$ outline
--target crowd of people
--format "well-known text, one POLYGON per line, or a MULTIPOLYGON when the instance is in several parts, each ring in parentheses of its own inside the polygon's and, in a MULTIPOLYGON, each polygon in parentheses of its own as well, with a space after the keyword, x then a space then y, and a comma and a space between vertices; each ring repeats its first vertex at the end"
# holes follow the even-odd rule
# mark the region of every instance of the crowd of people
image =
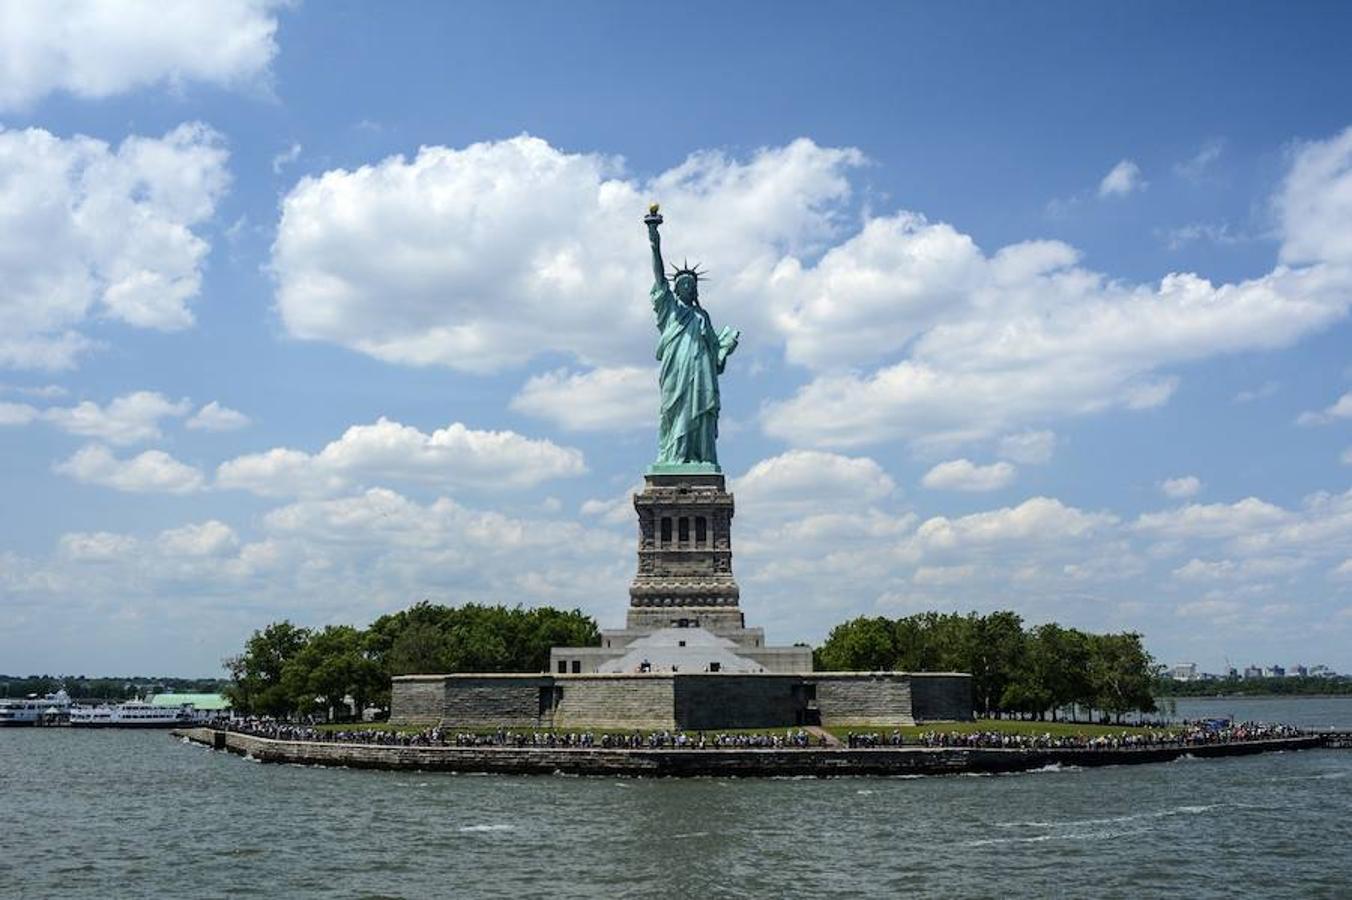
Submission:
POLYGON ((1108 750, 1189 747, 1247 741, 1298 737, 1303 734, 1302 730, 1287 725, 1247 722, 1243 723, 1185 723, 1181 728, 1123 732, 1090 736, 1079 734, 1026 734, 990 730, 970 732, 923 732, 916 740, 917 745, 927 747, 1019 749, 1073 749, 1108 750))
POLYGON ((895 730, 888 734, 873 732, 858 733, 848 732, 845 739, 846 746, 850 748, 864 748, 899 747, 904 745, 904 738, 900 731, 895 730))
POLYGON ((828 738, 799 729, 761 733, 713 733, 664 730, 644 733, 639 731, 613 733, 499 730, 475 732, 436 727, 416 731, 378 729, 328 729, 267 718, 250 718, 230 722, 223 726, 233 731, 276 740, 402 746, 615 749, 800 749, 828 746, 828 738))
MULTIPOLYGON (((692 732, 668 730, 619 732, 511 730, 465 731, 437 726, 414 731, 382 728, 330 729, 266 718, 248 718, 217 724, 237 732, 278 740, 398 746, 600 749, 799 749, 826 748, 832 744, 825 734, 798 729, 761 732, 692 732)), ((850 749, 917 747, 935 748, 1052 749, 1109 750, 1184 747, 1303 736, 1304 732, 1288 725, 1242 722, 1185 722, 1180 728, 1166 727, 1096 735, 1010 732, 994 730, 966 731, 926 731, 907 741, 900 730, 885 732, 847 732, 842 743, 850 749)))

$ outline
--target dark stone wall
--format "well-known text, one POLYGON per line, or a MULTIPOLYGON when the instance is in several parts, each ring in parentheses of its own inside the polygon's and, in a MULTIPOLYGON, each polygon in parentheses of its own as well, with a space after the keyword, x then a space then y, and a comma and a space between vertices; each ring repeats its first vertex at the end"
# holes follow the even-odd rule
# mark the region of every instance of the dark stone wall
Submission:
POLYGON ((673 689, 674 676, 666 674, 645 674, 623 675, 596 675, 560 676, 553 680, 558 693, 558 704, 554 713, 554 728, 573 727, 663 729, 675 728, 673 689))
POLYGON ((458 676, 445 678, 443 717, 445 724, 452 727, 459 726, 476 728, 507 727, 550 727, 552 723, 548 706, 542 712, 540 694, 542 688, 548 691, 554 682, 546 676, 514 675, 510 676, 458 676))
POLYGON ((785 727, 807 723, 805 682, 800 676, 691 674, 678 675, 675 680, 675 718, 677 727, 687 730, 702 730, 785 727))
POLYGON ((819 674, 815 676, 817 700, 822 724, 829 726, 859 726, 892 727, 913 724, 911 677, 908 673, 884 672, 880 673, 851 673, 836 675, 819 674))
POLYGON ((946 673, 909 673, 913 717, 917 722, 932 721, 964 721, 973 719, 973 710, 971 676, 966 674, 946 673))
POLYGON ((971 677, 960 673, 866 673, 766 674, 652 673, 648 674, 403 676, 393 679, 391 721, 395 724, 443 724, 471 728, 530 728, 673 729, 703 730, 788 727, 813 723, 814 716, 824 725, 891 727, 925 721, 971 720, 971 677))
POLYGON ((392 679, 391 692, 391 723, 398 725, 434 725, 443 718, 445 698, 445 676, 438 675, 424 676, 400 676, 392 679))

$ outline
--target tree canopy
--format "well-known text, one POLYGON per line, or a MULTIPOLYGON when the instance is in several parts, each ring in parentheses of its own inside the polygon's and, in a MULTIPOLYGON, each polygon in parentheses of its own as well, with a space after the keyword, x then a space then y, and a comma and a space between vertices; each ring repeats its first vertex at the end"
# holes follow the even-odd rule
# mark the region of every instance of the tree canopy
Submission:
POLYGON ((224 661, 233 681, 228 691, 236 710, 252 715, 323 715, 343 708, 344 698, 351 697, 357 709, 388 704, 391 675, 472 672, 542 672, 547 668, 551 646, 590 646, 600 641, 596 621, 577 610, 567 611, 546 607, 528 609, 469 604, 453 608, 424 601, 404 610, 379 617, 365 629, 342 624, 311 631, 282 620, 253 633, 241 654, 224 661))
POLYGON ((1152 682, 1157 668, 1136 633, 1092 634, 1050 623, 1027 629, 1018 615, 1007 610, 982 615, 927 612, 900 618, 860 617, 838 625, 815 654, 816 668, 828 671, 958 671, 972 674, 974 709, 984 716, 1018 715, 1043 718, 1064 709, 1094 711, 1118 718, 1131 711, 1154 712, 1152 682))

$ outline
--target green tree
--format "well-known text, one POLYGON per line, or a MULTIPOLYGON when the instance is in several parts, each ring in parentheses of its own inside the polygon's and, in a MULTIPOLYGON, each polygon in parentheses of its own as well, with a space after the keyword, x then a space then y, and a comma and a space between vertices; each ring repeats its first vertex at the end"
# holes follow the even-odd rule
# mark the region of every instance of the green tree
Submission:
POLYGON ((441 629, 429 622, 412 622, 395 637, 385 660, 385 666, 390 675, 424 674, 451 672, 445 636, 441 629))
POLYGON ((548 607, 528 608, 468 604, 454 608, 423 602, 408 609, 378 618, 367 631, 367 646, 388 674, 482 671, 487 672, 541 672, 547 669, 551 646, 588 646, 598 644, 600 635, 595 620, 578 610, 564 611, 548 607))
POLYGON ((1011 611, 998 611, 977 618, 974 613, 970 637, 971 647, 968 652, 969 668, 965 670, 972 674, 974 707, 985 716, 999 715, 1004 709, 1003 699, 1006 691, 1026 664, 1028 640, 1020 617, 1011 611))
POLYGON ((1095 635, 1090 639, 1089 669, 1093 687, 1094 706, 1120 721, 1123 715, 1131 711, 1152 712, 1156 709, 1152 689, 1155 670, 1153 660, 1143 647, 1140 634, 1135 633, 1095 635))
POLYGON ((1090 648, 1086 635, 1072 629, 1066 629, 1055 623, 1046 623, 1035 628, 1030 645, 1030 669, 1045 693, 1054 721, 1058 710, 1071 706, 1092 695, 1089 674, 1090 648))
POLYGON ((310 632, 284 620, 257 631, 249 638, 242 655, 225 660, 225 666, 231 675, 232 683, 226 690, 235 710, 248 714, 283 716, 291 711, 291 701, 282 685, 283 671, 288 661, 294 658, 310 639, 310 632))
POLYGON ((1052 701, 1050 692, 1030 668, 1019 672, 1011 682, 1006 685, 1000 699, 1000 704, 1003 709, 1031 716, 1041 717, 1052 701))
POLYGON ((827 671, 880 671, 896 668, 897 655, 894 639, 894 623, 883 617, 860 617, 835 627, 815 655, 815 662, 818 668, 827 671))
POLYGON ((547 671, 551 648, 555 646, 589 646, 598 645, 600 641, 600 632, 594 619, 578 610, 564 611, 548 607, 536 607, 525 612, 525 635, 520 644, 520 671, 547 671))
POLYGON ((292 708, 303 713, 318 712, 326 717, 332 713, 342 718, 347 712, 346 698, 351 697, 358 715, 387 680, 378 663, 368 654, 362 633, 352 626, 328 626, 314 635, 283 667, 282 685, 292 708))

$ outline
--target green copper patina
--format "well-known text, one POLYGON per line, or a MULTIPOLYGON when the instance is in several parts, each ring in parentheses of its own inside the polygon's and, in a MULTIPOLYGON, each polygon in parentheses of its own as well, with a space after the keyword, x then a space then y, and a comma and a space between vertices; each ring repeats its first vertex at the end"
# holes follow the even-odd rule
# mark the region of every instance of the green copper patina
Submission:
POLYGON ((726 326, 716 334, 708 314, 699 303, 698 286, 701 275, 696 266, 675 268, 669 285, 661 252, 659 228, 663 221, 655 203, 644 220, 648 227, 655 281, 650 294, 660 336, 656 347, 661 395, 658 459, 648 471, 653 474, 694 474, 722 472, 717 462, 716 444, 720 406, 718 375, 723 372, 728 356, 736 349, 741 332, 726 326))

